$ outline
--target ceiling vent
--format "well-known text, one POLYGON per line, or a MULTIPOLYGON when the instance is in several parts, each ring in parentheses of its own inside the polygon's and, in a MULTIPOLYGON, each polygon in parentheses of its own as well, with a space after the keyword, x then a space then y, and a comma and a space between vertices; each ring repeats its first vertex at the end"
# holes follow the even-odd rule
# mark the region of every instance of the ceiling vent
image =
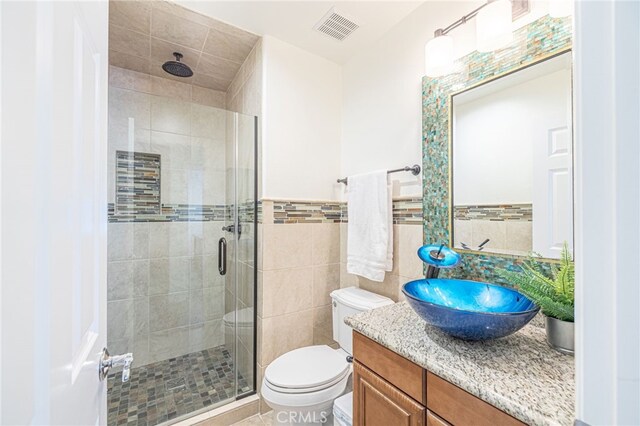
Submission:
POLYGON ((355 22, 332 8, 325 15, 314 27, 314 29, 336 40, 342 41, 360 26, 355 22))

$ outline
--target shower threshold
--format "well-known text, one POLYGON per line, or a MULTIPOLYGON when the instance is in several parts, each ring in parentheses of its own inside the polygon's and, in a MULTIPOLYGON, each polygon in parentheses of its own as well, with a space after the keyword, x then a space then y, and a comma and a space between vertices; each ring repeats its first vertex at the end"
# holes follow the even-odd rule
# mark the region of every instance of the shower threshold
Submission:
POLYGON ((237 394, 242 394, 250 391, 250 384, 238 373, 237 393, 233 360, 225 346, 221 346, 188 354, 132 369, 130 381, 122 384, 120 373, 114 372, 108 376, 108 426, 125 425, 151 426, 166 422, 206 408, 211 408, 225 401, 234 401, 237 394))

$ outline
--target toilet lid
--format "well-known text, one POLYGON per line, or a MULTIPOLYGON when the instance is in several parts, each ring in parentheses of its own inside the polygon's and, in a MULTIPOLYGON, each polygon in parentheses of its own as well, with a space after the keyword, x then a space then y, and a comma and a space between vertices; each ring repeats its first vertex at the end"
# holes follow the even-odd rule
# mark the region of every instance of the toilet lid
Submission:
POLYGON ((279 357, 268 366, 265 372, 265 379, 274 386, 287 389, 302 389, 317 388, 325 385, 329 385, 349 372, 349 364, 343 355, 326 345, 304 347, 288 352, 279 357))

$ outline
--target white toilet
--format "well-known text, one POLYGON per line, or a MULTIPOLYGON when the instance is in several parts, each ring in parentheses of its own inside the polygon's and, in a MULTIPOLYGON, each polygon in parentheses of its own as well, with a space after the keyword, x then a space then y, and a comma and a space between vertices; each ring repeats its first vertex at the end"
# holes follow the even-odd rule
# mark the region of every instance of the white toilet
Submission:
POLYGON ((290 425, 320 423, 331 424, 333 415, 333 400, 350 391, 351 365, 346 358, 352 354, 352 329, 344 323, 344 317, 394 303, 391 299, 354 287, 350 287, 333 291, 331 295, 333 307, 333 337, 340 345, 340 349, 333 349, 326 345, 303 347, 284 354, 276 359, 266 368, 261 389, 261 394, 265 401, 274 411, 273 417, 276 424, 285 424, 290 425))

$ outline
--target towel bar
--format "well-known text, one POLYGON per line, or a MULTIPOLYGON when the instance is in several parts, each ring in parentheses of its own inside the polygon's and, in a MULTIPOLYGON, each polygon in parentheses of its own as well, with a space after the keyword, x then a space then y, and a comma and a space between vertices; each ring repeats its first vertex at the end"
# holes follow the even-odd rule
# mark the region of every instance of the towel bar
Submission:
MULTIPOLYGON (((389 174, 404 171, 411 171, 411 172, 414 176, 419 174, 421 171, 421 167, 416 164, 412 166, 406 166, 402 168, 390 170, 386 173, 389 174)), ((347 184, 348 178, 344 178, 340 179, 336 179, 338 183, 342 183, 347 184)))

